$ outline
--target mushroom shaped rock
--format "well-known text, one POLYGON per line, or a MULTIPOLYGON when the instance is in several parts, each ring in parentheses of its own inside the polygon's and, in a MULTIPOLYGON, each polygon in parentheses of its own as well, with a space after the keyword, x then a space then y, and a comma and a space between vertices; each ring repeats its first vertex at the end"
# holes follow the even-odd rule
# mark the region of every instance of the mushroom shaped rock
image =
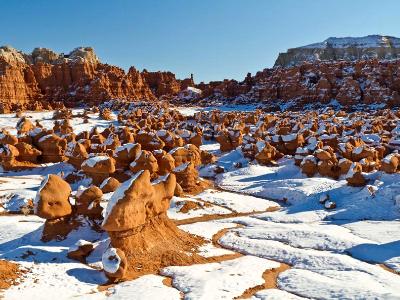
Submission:
POLYGON ((79 142, 73 143, 75 142, 71 142, 69 143, 68 143, 66 151, 65 150, 65 155, 68 159, 68 163, 69 163, 75 167, 75 169, 80 169, 80 168, 82 164, 89 156, 86 149, 84 145, 79 142))
POLYGON ((82 163, 81 168, 85 174, 92 178, 93 184, 98 185, 102 183, 106 178, 110 177, 110 174, 114 173, 116 169, 115 166, 115 161, 113 158, 106 156, 95 156, 89 158, 82 163))
POLYGON ((216 137, 216 141, 220 144, 220 148, 222 152, 225 152, 233 150, 237 147, 241 145, 243 141, 243 136, 241 131, 239 130, 224 130, 220 132, 219 132, 216 137))
MULTIPOLYGON (((162 194, 157 194, 153 186, 150 181, 150 172, 147 170, 141 170, 135 174, 132 178, 124 182, 114 193, 107 205, 105 216, 102 226, 106 231, 125 231, 145 224, 147 218, 151 218, 163 213, 157 208, 161 206, 162 194)), ((176 182, 175 176, 170 176, 171 180, 176 182)))
POLYGON ((157 176, 158 168, 158 164, 156 159, 152 153, 150 151, 142 150, 139 156, 136 160, 131 163, 129 167, 132 172, 136 173, 140 171, 141 170, 148 170, 150 173, 152 178, 156 177, 157 176))
POLYGON ((69 184, 60 177, 58 175, 50 174, 43 180, 39 189, 36 196, 35 211, 36 215, 47 220, 55 219, 67 216, 72 213, 72 209, 71 205, 69 201, 69 197, 71 193, 71 188, 69 184))
POLYGON ((25 117, 22 117, 17 123, 16 127, 19 135, 20 134, 26 133, 34 129, 35 127, 31 121, 25 117))
POLYGON ((100 206, 100 202, 102 198, 103 194, 102 190, 96 186, 92 185, 85 189, 78 190, 76 197, 76 211, 78 214, 87 215, 96 218, 101 218, 102 207, 100 206))
POLYGON ((400 158, 399 154, 393 153, 391 153, 383 158, 381 161, 381 169, 382 171, 390 174, 395 173, 398 171, 399 167, 400 158))
POLYGON ((71 230, 78 227, 79 223, 71 219, 72 208, 68 198, 71 192, 70 185, 60 177, 51 173, 43 180, 36 196, 35 207, 35 214, 42 218, 46 218, 46 221, 43 228, 41 240, 45 242, 55 239, 60 240, 65 239, 71 230))
POLYGON ((162 156, 159 160, 159 168, 158 173, 161 175, 165 175, 172 172, 175 167, 175 160, 171 154, 167 153, 166 154, 162 156))
POLYGON ((359 187, 360 186, 364 186, 366 183, 367 182, 365 178, 362 173, 362 166, 360 163, 356 162, 354 162, 350 167, 348 172, 345 176, 345 177, 347 181, 348 185, 353 186, 359 187))
POLYGON ((107 193, 114 192, 121 184, 118 180, 112 177, 108 177, 110 178, 107 178, 101 183, 100 188, 103 193, 107 193))
MULTIPOLYGON (((117 263, 110 269, 105 268, 106 275, 111 278, 133 278, 156 271, 163 267, 170 265, 185 265, 205 261, 192 251, 202 243, 199 238, 179 230, 175 224, 168 218, 166 213, 176 185, 176 177, 172 174, 161 177, 154 183, 150 183, 150 173, 147 169, 138 172, 130 179, 124 182, 114 193, 108 203, 102 225, 103 229, 107 231, 110 237, 112 247, 120 250, 126 257, 127 267, 125 272, 116 273, 120 267, 117 263)), ((102 260, 104 266, 104 257, 109 257, 106 253, 102 260)))
POLYGON ((17 159, 20 161, 25 161, 33 163, 37 163, 37 158, 43 153, 30 144, 23 142, 22 142, 15 144, 15 146, 19 151, 19 155, 17 159))
POLYGON ((67 144, 67 140, 59 137, 53 133, 43 136, 39 139, 37 144, 38 148, 42 151, 42 158, 43 162, 47 163, 52 162, 58 162, 63 161, 65 157, 64 154, 67 144))
POLYGON ((128 143, 121 146, 117 147, 115 151, 113 156, 116 161, 116 167, 119 169, 126 169, 128 168, 130 163, 132 162, 140 155, 141 151, 141 145, 137 143, 128 143))
POLYGON ((307 155, 302 161, 300 165, 300 167, 303 173, 310 177, 314 176, 317 171, 318 171, 317 162, 316 158, 312 155, 307 155))

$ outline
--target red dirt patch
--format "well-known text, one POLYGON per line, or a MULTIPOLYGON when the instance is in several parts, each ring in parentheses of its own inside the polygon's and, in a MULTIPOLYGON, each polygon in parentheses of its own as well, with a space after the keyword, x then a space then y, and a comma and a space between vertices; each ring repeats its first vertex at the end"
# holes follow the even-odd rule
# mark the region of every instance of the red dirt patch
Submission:
POLYGON ((24 271, 20 270, 19 265, 15 263, 4 260, 0 260, 0 289, 6 289, 13 285, 17 284, 16 281, 22 274, 24 271))
POLYGON ((275 289, 277 288, 277 284, 276 282, 278 277, 280 273, 290 269, 290 266, 286 264, 282 263, 281 263, 280 267, 266 270, 263 274, 262 276, 265 282, 262 284, 248 289, 240 296, 234 299, 243 299, 250 298, 259 291, 261 290, 268 289, 275 289))

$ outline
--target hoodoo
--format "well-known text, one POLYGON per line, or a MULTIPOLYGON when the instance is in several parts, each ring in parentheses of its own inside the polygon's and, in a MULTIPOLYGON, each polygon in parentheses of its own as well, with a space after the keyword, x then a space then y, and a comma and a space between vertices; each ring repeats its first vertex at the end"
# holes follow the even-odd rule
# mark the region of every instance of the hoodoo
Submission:
POLYGON ((193 252, 202 241, 182 231, 167 217, 166 213, 176 185, 176 179, 174 174, 168 174, 151 184, 150 173, 147 169, 136 173, 134 177, 123 183, 114 193, 108 204, 102 226, 109 234, 112 248, 106 251, 103 256, 103 262, 107 266, 114 264, 111 268, 106 269, 106 275, 113 279, 133 278, 143 274, 152 273, 165 266, 172 265, 185 265, 205 261, 193 252))

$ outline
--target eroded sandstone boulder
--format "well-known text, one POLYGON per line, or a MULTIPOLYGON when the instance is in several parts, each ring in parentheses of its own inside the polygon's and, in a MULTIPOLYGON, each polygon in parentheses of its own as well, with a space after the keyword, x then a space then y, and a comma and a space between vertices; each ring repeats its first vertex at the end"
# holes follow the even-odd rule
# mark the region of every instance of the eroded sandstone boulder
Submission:
POLYGON ((175 176, 171 174, 152 184, 150 180, 150 173, 147 169, 137 173, 130 179, 122 184, 115 192, 108 204, 102 226, 109 234, 111 241, 111 249, 107 250, 103 256, 103 262, 107 276, 113 280, 139 277, 139 275, 153 272, 166 265, 181 265, 190 264, 201 260, 198 255, 191 253, 198 243, 196 238, 178 229, 174 223, 168 219, 166 212, 169 206, 169 202, 174 193, 176 182, 175 176))
POLYGON ((96 156, 90 157, 82 163, 81 168, 85 174, 92 178, 92 183, 96 185, 100 184, 113 173, 116 171, 115 165, 115 161, 112 157, 105 156, 99 155, 101 156, 96 156))

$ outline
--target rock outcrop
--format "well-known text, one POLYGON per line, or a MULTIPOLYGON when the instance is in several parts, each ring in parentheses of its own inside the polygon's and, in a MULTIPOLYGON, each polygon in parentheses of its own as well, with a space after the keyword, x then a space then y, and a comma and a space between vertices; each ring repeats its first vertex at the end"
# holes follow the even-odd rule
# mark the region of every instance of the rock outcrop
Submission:
POLYGON ((179 230, 173 222, 166 215, 170 200, 174 194, 176 179, 174 174, 166 175, 163 179, 153 183, 150 182, 150 172, 146 170, 141 170, 133 177, 121 185, 114 193, 108 204, 102 226, 109 234, 111 241, 111 248, 106 251, 103 256, 103 263, 108 278, 116 280, 121 279, 134 278, 140 275, 153 272, 166 265, 184 265, 204 261, 201 257, 194 253, 193 250, 199 242, 197 238, 179 230))
MULTIPOLYGON (((193 77, 182 80, 177 79, 172 72, 141 72, 132 67, 126 73, 123 69, 100 62, 91 47, 79 47, 68 54, 58 54, 46 48, 37 48, 30 54, 25 54, 10 47, 0 47, 0 113, 27 109, 32 110, 71 107, 81 104, 97 105, 110 99, 133 100, 166 100, 178 104, 194 103, 208 106, 224 102, 236 104, 258 103, 274 110, 288 109, 292 110, 303 109, 307 104, 309 108, 317 108, 328 104, 337 106, 341 105, 346 109, 354 109, 361 105, 379 104, 388 107, 400 107, 400 82, 399 78, 400 58, 400 39, 381 36, 370 36, 363 38, 328 39, 324 42, 294 49, 280 55, 274 68, 261 70, 252 76, 249 72, 242 82, 228 79, 194 85, 193 77)), ((107 110, 102 110, 102 116, 106 119, 111 117, 107 110)), ((161 124, 153 124, 153 129, 161 129, 161 124)), ((192 140, 186 141, 200 146, 192 140)), ((199 137, 199 133, 193 133, 199 137)))
POLYGON ((195 86, 201 89, 203 98, 193 100, 198 105, 210 105, 223 102, 237 104, 257 103, 271 110, 301 110, 306 107, 315 109, 328 105, 339 107, 348 110, 358 109, 362 105, 378 104, 388 108, 400 106, 400 82, 399 77, 400 59, 388 60, 368 59, 370 60, 346 61, 325 61, 305 62, 292 67, 278 67, 270 69, 268 68, 240 82, 234 81, 205 84, 195 86))
POLYGON ((300 64, 303 62, 311 62, 325 60, 347 60, 352 61, 370 59, 395 59, 400 58, 400 39, 390 36, 370 35, 363 37, 349 37, 339 38, 331 37, 320 43, 316 43, 301 47, 288 49, 287 53, 280 53, 275 63, 275 67, 280 66, 286 67, 300 64))
POLYGON ((68 183, 58 176, 50 173, 42 182, 37 194, 35 202, 35 213, 40 217, 46 219, 42 234, 42 241, 49 241, 53 239, 64 239, 73 228, 73 226, 70 222, 70 216, 72 213, 72 207, 69 201, 69 197, 71 193, 71 188, 68 183))
POLYGON ((126 72, 118 67, 102 63, 100 61, 91 47, 80 47, 75 49, 68 54, 59 54, 45 48, 35 48, 31 54, 26 54, 4 45, 0 50, 0 112, 4 113, 21 109, 35 110, 54 107, 60 102, 67 106, 72 107, 77 105, 82 101, 90 105, 96 105, 111 99, 148 100, 152 100, 165 95, 173 95, 190 86, 194 85, 193 79, 177 80, 174 74, 169 72, 141 72, 132 67, 126 72))

